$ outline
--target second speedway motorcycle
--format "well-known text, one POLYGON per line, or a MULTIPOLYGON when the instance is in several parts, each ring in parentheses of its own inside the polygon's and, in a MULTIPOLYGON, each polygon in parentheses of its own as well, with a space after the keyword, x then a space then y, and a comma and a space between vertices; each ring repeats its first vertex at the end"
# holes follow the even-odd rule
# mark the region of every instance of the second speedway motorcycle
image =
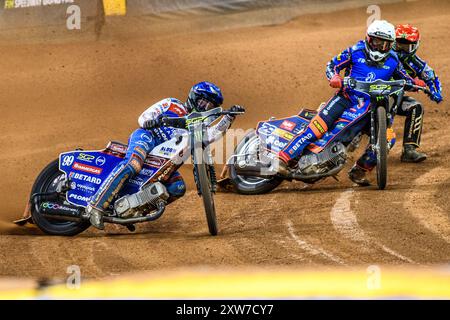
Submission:
MULTIPOLYGON (((146 159, 143 168, 138 175, 126 181, 117 198, 113 200, 104 217, 104 222, 125 225, 130 231, 134 231, 136 223, 149 222, 157 219, 164 213, 169 196, 163 183, 179 168, 190 154, 194 165, 194 177, 198 192, 202 198, 210 235, 217 235, 218 230, 213 196, 216 186, 215 172, 209 147, 204 142, 207 126, 224 114, 237 115, 241 113, 224 111, 220 107, 202 113, 192 113, 182 118, 163 117, 162 125, 189 129, 187 134, 181 135, 155 147, 146 159)), ((96 151, 85 151, 80 149, 60 154, 59 158, 50 163, 40 174, 33 185, 30 200, 31 217, 18 220, 17 225, 32 221, 46 234, 72 236, 84 231, 90 226, 89 217, 85 212, 85 208, 104 180, 124 157, 128 146, 118 142, 110 142, 105 149, 96 151)))
MULTIPOLYGON (((227 163, 230 180, 236 191, 242 194, 259 194, 268 192, 274 189, 284 180, 297 180, 312 184, 328 177, 335 177, 343 168, 347 158, 348 149, 360 138, 362 131, 369 135, 370 146, 376 154, 377 160, 376 172, 378 189, 385 189, 387 181, 387 158, 389 150, 387 136, 387 127, 391 125, 397 108, 402 100, 406 84, 405 80, 391 81, 376 80, 372 82, 362 81, 347 77, 343 80, 345 86, 364 95, 371 101, 370 110, 359 122, 347 129, 342 129, 347 121, 352 121, 351 114, 344 114, 324 136, 305 149, 296 166, 292 168, 287 176, 279 174, 277 170, 278 161, 275 155, 281 150, 298 134, 306 127, 318 111, 302 109, 298 115, 279 119, 272 118, 267 121, 260 121, 255 130, 247 134, 237 146, 234 154, 227 163)), ((422 90, 429 94, 427 89, 415 86, 409 86, 418 90, 422 90)))

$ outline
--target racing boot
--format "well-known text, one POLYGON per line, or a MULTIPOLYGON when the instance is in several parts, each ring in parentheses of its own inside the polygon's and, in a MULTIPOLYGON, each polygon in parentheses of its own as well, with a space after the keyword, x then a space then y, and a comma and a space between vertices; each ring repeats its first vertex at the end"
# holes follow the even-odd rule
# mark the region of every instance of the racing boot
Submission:
POLYGON ((427 156, 425 153, 418 152, 416 149, 417 148, 415 145, 407 144, 408 145, 404 145, 403 150, 401 157, 401 161, 404 162, 417 163, 426 160, 427 156))
POLYGON ((370 186, 370 182, 369 181, 366 177, 367 170, 366 170, 355 164, 348 172, 348 175, 351 181, 352 181, 360 186, 370 186))
POLYGON ((89 205, 86 209, 86 211, 89 215, 89 218, 91 225, 100 230, 104 230, 103 213, 103 212, 89 205))

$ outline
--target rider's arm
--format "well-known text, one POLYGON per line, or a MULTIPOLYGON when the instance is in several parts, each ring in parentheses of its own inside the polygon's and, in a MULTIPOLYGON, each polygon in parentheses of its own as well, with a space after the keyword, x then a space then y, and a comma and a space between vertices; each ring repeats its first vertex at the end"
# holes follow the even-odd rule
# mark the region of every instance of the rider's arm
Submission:
POLYGON ((408 74, 404 68, 402 63, 400 62, 399 62, 394 72, 394 78, 397 79, 404 79, 408 85, 413 85, 414 83, 414 79, 410 76, 408 74))
POLYGON ((161 115, 165 115, 171 117, 180 117, 186 115, 187 112, 184 106, 180 102, 175 99, 168 98, 161 101, 151 106, 146 110, 142 113, 138 120, 139 125, 142 129, 146 120, 157 120, 161 115))
POLYGON ((350 66, 351 62, 351 56, 352 48, 350 47, 341 52, 340 54, 336 56, 327 64, 326 73, 327 79, 329 80, 335 75, 340 73, 340 71, 350 66))
POLYGON ((411 62, 416 70, 419 78, 425 82, 433 94, 441 94, 442 90, 441 84, 439 79, 434 70, 422 59, 415 55, 412 57, 411 62))
POLYGON ((146 110, 142 113, 138 119, 139 126, 143 129, 144 122, 147 120, 154 120, 158 119, 159 116, 164 113, 164 109, 161 105, 157 104, 151 106, 146 110))
POLYGON ((235 117, 228 115, 226 115, 221 118, 219 122, 212 126, 207 129, 208 138, 208 142, 211 143, 221 138, 224 133, 225 132, 229 129, 232 123, 235 119, 235 117))

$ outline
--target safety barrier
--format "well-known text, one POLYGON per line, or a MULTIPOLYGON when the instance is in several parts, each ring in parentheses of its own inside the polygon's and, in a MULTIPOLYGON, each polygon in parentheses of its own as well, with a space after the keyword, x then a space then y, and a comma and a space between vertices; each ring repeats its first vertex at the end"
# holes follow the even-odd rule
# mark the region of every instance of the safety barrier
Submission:
POLYGON ((296 270, 288 269, 279 269, 259 271, 245 270, 224 271, 192 270, 125 276, 97 281, 82 281, 78 289, 62 284, 38 288, 25 287, 2 290, 0 280, 0 299, 88 299, 92 298, 109 299, 127 298, 148 299, 225 299, 229 298, 246 299, 260 298, 273 299, 288 299, 292 298, 311 299, 329 298, 348 299, 380 298, 387 299, 409 298, 416 299, 450 299, 450 269, 446 267, 432 269, 428 268, 415 269, 396 267, 372 267, 367 268, 337 269, 321 269, 317 270, 307 269, 296 270))

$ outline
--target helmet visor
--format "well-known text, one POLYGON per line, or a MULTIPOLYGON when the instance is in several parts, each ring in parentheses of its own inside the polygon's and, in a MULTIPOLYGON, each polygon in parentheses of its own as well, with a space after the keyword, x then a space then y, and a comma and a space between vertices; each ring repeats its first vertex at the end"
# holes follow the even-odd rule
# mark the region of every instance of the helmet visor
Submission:
POLYGON ((392 41, 376 37, 368 37, 368 43, 371 50, 376 51, 383 53, 388 53, 392 48, 394 42, 392 41))
POLYGON ((207 111, 214 108, 215 106, 216 105, 212 102, 204 98, 201 98, 197 100, 196 104, 197 108, 200 112, 207 111))
POLYGON ((397 41, 396 44, 396 51, 399 51, 407 53, 413 53, 416 49, 418 45, 418 43, 417 42, 401 41, 397 41))

